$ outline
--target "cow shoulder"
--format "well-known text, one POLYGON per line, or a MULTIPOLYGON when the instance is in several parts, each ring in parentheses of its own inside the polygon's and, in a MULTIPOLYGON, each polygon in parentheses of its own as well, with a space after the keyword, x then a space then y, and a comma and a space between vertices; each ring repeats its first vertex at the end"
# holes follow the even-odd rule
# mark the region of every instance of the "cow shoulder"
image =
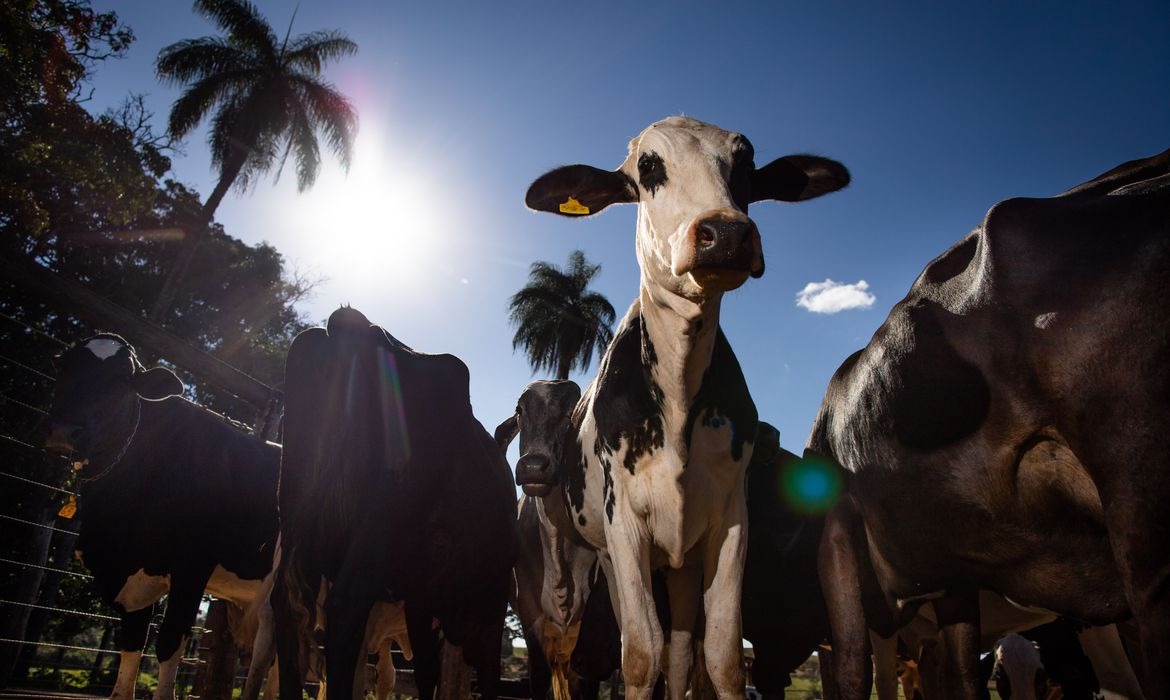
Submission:
POLYGON ((758 414, 737 359, 720 327, 717 334, 710 364, 704 374, 700 388, 689 410, 685 436, 689 446, 696 423, 702 422, 704 427, 717 428, 726 423, 730 424, 732 436, 731 457, 737 461, 742 458, 744 444, 754 442, 756 438, 758 414))
POLYGON ((604 409, 592 411, 597 433, 597 454, 608 473, 609 463, 607 456, 617 453, 624 438, 628 445, 621 465, 632 474, 639 459, 644 455, 665 445, 665 437, 662 410, 664 393, 652 376, 652 368, 657 362, 656 351, 646 331, 640 314, 632 314, 619 330, 610 346, 594 387, 594 406, 604 409))

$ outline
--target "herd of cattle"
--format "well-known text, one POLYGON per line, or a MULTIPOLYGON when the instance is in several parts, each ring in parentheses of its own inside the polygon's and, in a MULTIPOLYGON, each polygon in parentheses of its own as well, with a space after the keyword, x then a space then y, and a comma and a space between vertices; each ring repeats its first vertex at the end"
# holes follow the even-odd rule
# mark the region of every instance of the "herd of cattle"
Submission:
POLYGON ((835 160, 787 155, 757 169, 747 138, 691 119, 673 116, 642 131, 615 172, 578 164, 553 170, 532 183, 525 201, 533 209, 579 218, 619 203, 636 203, 640 289, 586 391, 569 381, 537 381, 522 390, 514 413, 490 435, 471 412, 468 368, 457 357, 417 353, 349 307, 297 337, 287 353, 283 448, 264 443, 181 398, 183 386, 166 368, 144 369, 125 340, 107 333, 80 342, 60 357, 47 447, 69 454, 80 474, 81 551, 102 597, 122 614, 117 698, 132 698, 152 604, 169 595, 156 646, 161 665, 156 700, 172 699, 177 665, 205 590, 245 611, 237 640, 255 640, 244 700, 254 699, 275 656, 281 697, 299 699, 307 672, 325 672, 330 696, 362 697, 366 653, 396 643, 412 653, 420 697, 429 698, 451 675, 440 671, 440 644, 460 649, 488 700, 499 693, 501 628, 510 602, 522 621, 530 655, 533 698, 597 697, 598 683, 620 668, 627 698, 744 697, 743 638, 754 644, 753 682, 765 697, 781 698, 792 671, 820 647, 826 698, 893 696, 899 668, 908 698, 978 698, 995 660, 1017 699, 1045 691, 1037 673, 1041 654, 1053 678, 1081 646, 1094 663, 1063 674, 1065 698, 1107 689, 1119 697, 1170 698, 1170 332, 1170 152, 1126 164, 1057 197, 1000 202, 974 231, 929 264, 866 347, 844 361, 827 390, 803 457, 782 450, 776 430, 761 421, 718 317, 723 295, 765 271, 760 234, 747 212, 753 201, 805 201, 847 186, 850 173, 835 160), (813 505, 777 484, 828 484, 813 505), (518 435, 518 505, 505 453, 518 435), (1036 646, 1013 634, 1054 620, 1036 646), (324 631, 323 666, 313 634, 324 631))

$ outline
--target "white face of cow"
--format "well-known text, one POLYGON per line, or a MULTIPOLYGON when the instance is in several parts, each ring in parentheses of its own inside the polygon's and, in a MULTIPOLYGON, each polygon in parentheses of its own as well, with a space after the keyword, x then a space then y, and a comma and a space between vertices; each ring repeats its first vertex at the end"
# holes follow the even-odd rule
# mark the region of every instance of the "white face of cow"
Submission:
POLYGON ((757 170, 752 145, 743 135, 685 117, 671 117, 651 125, 630 142, 627 159, 616 172, 579 164, 550 171, 532 184, 525 199, 530 208, 571 216, 588 216, 614 203, 637 202, 639 206, 636 247, 644 284, 700 302, 716 294, 738 287, 749 277, 763 275, 764 263, 759 231, 747 214, 749 203, 765 199, 800 201, 838 190, 849 182, 848 170, 835 161, 812 156, 785 156, 757 170))
POLYGON ((750 276, 762 276, 764 264, 758 229, 747 215, 753 152, 746 137, 685 117, 673 117, 650 126, 629 144, 629 155, 619 170, 636 183, 640 194, 636 248, 643 274, 652 285, 691 299, 739 287, 750 276))

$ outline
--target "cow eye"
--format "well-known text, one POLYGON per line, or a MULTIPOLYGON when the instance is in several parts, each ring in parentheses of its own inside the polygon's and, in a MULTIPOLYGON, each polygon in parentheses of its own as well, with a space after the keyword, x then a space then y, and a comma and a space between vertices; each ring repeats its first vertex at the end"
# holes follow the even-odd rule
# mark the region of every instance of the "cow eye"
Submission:
POLYGON ((638 162, 639 181, 642 187, 650 192, 651 196, 668 181, 665 166, 660 156, 655 152, 651 151, 641 155, 638 162))

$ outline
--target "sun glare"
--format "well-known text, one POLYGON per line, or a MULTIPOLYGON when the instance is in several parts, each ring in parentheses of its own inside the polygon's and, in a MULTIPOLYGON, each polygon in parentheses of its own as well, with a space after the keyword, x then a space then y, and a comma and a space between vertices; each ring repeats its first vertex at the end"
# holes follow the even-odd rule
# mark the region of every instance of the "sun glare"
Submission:
POLYGON ((432 176, 405 157, 397 156, 384 143, 376 131, 364 123, 355 145, 353 161, 348 175, 334 167, 325 172, 311 190, 296 196, 284 214, 285 222, 297 242, 291 256, 334 281, 367 285, 376 279, 391 282, 415 286, 438 268, 440 253, 451 226, 437 205, 432 176))

